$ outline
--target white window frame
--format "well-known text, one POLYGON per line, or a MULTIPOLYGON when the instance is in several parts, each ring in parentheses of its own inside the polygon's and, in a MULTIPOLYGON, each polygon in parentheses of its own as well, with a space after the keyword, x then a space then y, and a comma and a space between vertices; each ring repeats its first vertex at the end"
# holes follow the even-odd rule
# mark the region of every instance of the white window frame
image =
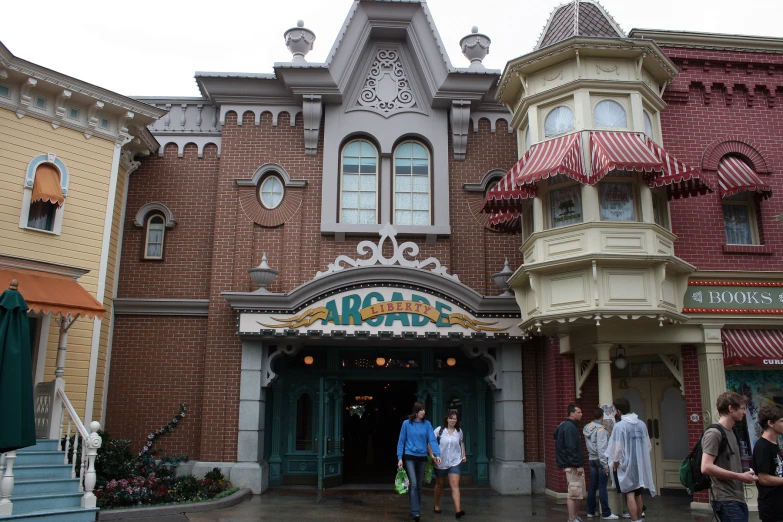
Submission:
POLYGON ((268 174, 263 180, 260 184, 258 190, 258 194, 259 200, 261 204, 264 208, 268 210, 272 210, 278 208, 282 203, 285 196, 285 184, 281 178, 275 174, 268 174), (264 186, 268 183, 274 179, 280 184, 281 190, 280 201, 276 205, 272 206, 268 205, 264 200, 263 196, 264 190, 264 186))
POLYGON ((32 104, 33 108, 39 111, 47 111, 48 105, 48 100, 45 96, 39 95, 35 95, 34 103, 32 104), (38 100, 42 100, 43 102, 43 106, 39 106, 38 104, 38 100))
POLYGON ((164 254, 166 230, 166 217, 157 213, 151 213, 145 221, 145 236, 143 256, 143 260, 164 260, 164 254), (160 220, 161 231, 160 252, 160 256, 152 256, 148 254, 148 248, 150 244, 150 228, 152 220, 156 218, 160 220))
MULTIPOLYGON (((350 144, 357 142, 364 142, 370 145, 375 152, 375 208, 374 206, 375 217, 372 224, 378 224, 380 194, 380 157, 377 145, 365 137, 359 137, 345 142, 340 150, 339 160, 340 164, 340 171, 338 211, 338 222, 344 224, 357 225, 361 225, 359 218, 356 223, 350 222, 346 222, 343 215, 343 202, 344 190, 343 186, 346 173, 344 171, 344 164, 345 151, 350 144)), ((359 177, 359 184, 357 190, 358 198, 356 210, 357 210, 357 219, 360 215, 361 209, 360 203, 362 190, 361 189, 361 180, 362 172, 355 173, 359 177)), ((362 156, 360 154, 359 171, 361 171, 361 160, 362 156)), ((354 175, 354 173, 349 173, 350 175, 354 175)), ((355 210, 351 208, 348 210, 355 210)))
POLYGON ((543 183, 539 184, 539 188, 544 188, 546 194, 543 194, 544 210, 544 227, 548 230, 564 228, 569 226, 581 224, 585 222, 584 198, 582 192, 582 184, 564 175, 560 175, 555 177, 546 179, 543 183), (572 186, 577 186, 579 192, 579 196, 582 204, 582 219, 580 222, 554 227, 551 202, 551 193, 560 189, 572 186))
POLYGON ((67 202, 68 186, 70 179, 69 173, 65 164, 55 154, 49 153, 37 156, 28 163, 24 184, 19 224, 19 228, 45 234, 61 236, 63 218, 67 202), (32 192, 34 184, 35 174, 38 167, 44 163, 50 163, 59 171, 62 191, 65 198, 62 206, 56 209, 53 226, 51 231, 39 229, 27 226, 29 219, 30 208, 32 201, 32 192))
MULTIPOLYGON (((413 219, 407 226, 430 226, 432 223, 432 209, 433 205, 432 182, 432 155, 429 149, 425 144, 418 140, 408 139, 400 142, 395 148, 392 157, 393 158, 392 165, 392 223, 396 224, 400 224, 396 218, 396 213, 397 209, 396 198, 397 193, 396 184, 398 174, 396 172, 397 160, 397 153, 402 146, 407 143, 418 145, 424 149, 427 155, 427 182, 428 210, 427 208, 428 217, 426 225, 417 225, 413 223, 413 219)), ((399 174, 401 176, 407 176, 411 178, 411 191, 406 193, 411 194, 411 209, 401 209, 410 213, 422 211, 420 210, 413 208, 413 178, 421 175, 415 175, 412 173, 409 175, 403 174, 399 174)))
POLYGON ((576 118, 573 104, 573 100, 569 98, 568 100, 563 100, 547 107, 544 109, 541 121, 541 131, 540 135, 543 135, 545 139, 555 138, 573 132, 576 128, 576 118), (546 132, 546 124, 547 120, 553 112, 562 107, 570 111, 574 122, 572 128, 568 129, 556 134, 548 135, 546 132))
POLYGON ((11 96, 12 90, 10 85, 4 83, 0 83, 0 87, 2 87, 8 90, 8 94, 4 94, 0 93, 0 97, 7 98, 11 98, 11 96))
POLYGON ((643 122, 644 134, 654 141, 656 141, 656 135, 657 137, 656 128, 655 117, 652 111, 648 110, 647 107, 643 107, 643 122), (645 124, 649 120, 651 128, 651 134, 648 135, 646 131, 645 124))
POLYGON ((630 173, 613 171, 598 182, 599 210, 599 219, 601 216, 601 185, 607 183, 627 183, 632 185, 632 191, 634 216, 634 220, 617 220, 601 219, 602 222, 632 223, 641 221, 641 210, 639 184, 639 177, 637 173, 632 172, 630 173))
POLYGON ((727 245, 760 245, 760 239, 758 227, 758 216, 757 201, 753 192, 744 191, 734 195, 735 198, 738 194, 745 194, 746 200, 739 200, 728 198, 722 198, 721 202, 721 206, 724 228, 724 238, 727 245), (748 208, 748 216, 750 227, 751 243, 729 243, 725 230, 725 206, 744 206, 748 208))
POLYGON ((598 129, 625 131, 631 130, 633 128, 632 115, 630 108, 630 101, 628 97, 622 96, 611 96, 591 94, 590 100, 591 102, 591 112, 593 128, 598 129), (595 112, 598 105, 605 101, 609 101, 617 103, 625 112, 626 123, 626 127, 612 127, 600 126, 596 123, 595 112))
POLYGON ((656 202, 658 210, 657 212, 659 220, 656 224, 667 230, 671 231, 671 224, 669 212, 669 203, 667 194, 664 192, 653 191, 652 190, 653 208, 653 221, 655 224, 656 202))

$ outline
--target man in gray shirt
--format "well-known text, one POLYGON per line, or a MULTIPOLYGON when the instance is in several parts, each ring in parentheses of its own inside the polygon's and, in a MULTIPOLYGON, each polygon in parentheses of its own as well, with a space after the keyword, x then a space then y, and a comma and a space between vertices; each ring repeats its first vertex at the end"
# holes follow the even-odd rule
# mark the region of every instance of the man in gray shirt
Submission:
POLYGON ((745 500, 743 483, 751 484, 759 480, 752 469, 742 473, 739 445, 732 430, 736 422, 741 422, 746 412, 746 398, 735 392, 724 392, 717 398, 716 405, 720 418, 718 423, 722 428, 707 428, 702 439, 702 454, 701 473, 711 476, 711 506, 721 522, 748 522, 748 508, 745 500), (721 443, 725 433, 728 443, 727 447, 721 452, 721 443))

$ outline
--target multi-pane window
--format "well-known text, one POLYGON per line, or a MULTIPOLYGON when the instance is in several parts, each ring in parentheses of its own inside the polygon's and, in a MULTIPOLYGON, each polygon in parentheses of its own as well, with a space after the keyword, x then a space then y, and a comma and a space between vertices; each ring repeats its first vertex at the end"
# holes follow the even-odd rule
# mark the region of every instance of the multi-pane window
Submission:
POLYGON ((271 210, 279 206, 282 200, 284 193, 284 187, 280 178, 274 175, 269 175, 261 184, 259 190, 260 199, 264 207, 271 210))
POLYGON ((594 111, 594 121, 596 127, 621 128, 628 128, 627 121, 626 112, 620 104, 612 100, 603 100, 596 105, 594 111))
POLYGON ((377 150, 371 142, 362 139, 352 141, 345 145, 342 152, 341 161, 340 222, 351 224, 375 224, 379 221, 377 217, 378 199, 377 195, 378 187, 378 157, 377 150))
POLYGON ((754 204, 749 192, 739 192, 738 194, 723 198, 723 206, 724 226, 726 237, 727 244, 754 244, 758 242, 755 239, 755 222, 756 218, 754 204))
POLYGON ((568 132, 574 129, 574 115, 570 108, 563 106, 558 106, 550 112, 546 117, 544 125, 545 137, 554 136, 568 132))
POLYGON ((394 157, 394 223, 400 225, 416 225, 425 226, 430 224, 430 211, 431 207, 430 188, 430 158, 428 149, 418 142, 414 141, 405 141, 397 147, 394 157))
POLYGON ((144 259, 163 259, 163 246, 165 231, 165 225, 163 217, 158 214, 154 214, 147 219, 145 249, 144 259))

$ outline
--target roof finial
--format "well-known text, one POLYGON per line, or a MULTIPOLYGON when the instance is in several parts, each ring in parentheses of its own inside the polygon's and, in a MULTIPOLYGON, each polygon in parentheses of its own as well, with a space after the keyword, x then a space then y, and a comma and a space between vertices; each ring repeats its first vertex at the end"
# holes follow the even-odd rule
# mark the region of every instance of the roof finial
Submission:
POLYGON ((478 32, 478 27, 474 25, 471 29, 471 33, 460 40, 460 46, 463 53, 471 62, 468 70, 483 71, 486 69, 481 61, 489 54, 489 48, 491 41, 487 36, 478 32))
POLYGON ((287 30, 284 34, 285 43, 289 50, 293 55, 292 62, 297 63, 306 63, 305 55, 312 49, 315 36, 314 32, 304 27, 304 23, 301 19, 297 21, 296 27, 287 30))

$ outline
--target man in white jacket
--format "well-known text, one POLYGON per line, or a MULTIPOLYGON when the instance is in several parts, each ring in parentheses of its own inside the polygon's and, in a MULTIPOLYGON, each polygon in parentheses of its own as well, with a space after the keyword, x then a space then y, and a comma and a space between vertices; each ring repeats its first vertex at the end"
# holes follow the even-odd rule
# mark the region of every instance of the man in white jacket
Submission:
POLYGON ((606 454, 609 435, 602 422, 603 418, 603 409, 597 408, 594 412, 593 420, 582 429, 588 454, 590 467, 588 496, 587 503, 587 518, 597 517, 596 493, 598 492, 601 506, 601 515, 604 520, 615 520, 620 518, 612 513, 608 501, 607 485, 609 476, 608 460, 606 454))
POLYGON ((655 486, 652 475, 652 468, 650 458, 652 447, 646 425, 636 414, 630 412, 630 402, 624 398, 616 398, 613 403, 616 413, 615 418, 620 421, 615 424, 609 440, 606 455, 614 471, 614 483, 618 492, 625 495, 631 522, 642 522, 642 503, 641 494, 646 488, 654 497, 656 493, 655 486))

